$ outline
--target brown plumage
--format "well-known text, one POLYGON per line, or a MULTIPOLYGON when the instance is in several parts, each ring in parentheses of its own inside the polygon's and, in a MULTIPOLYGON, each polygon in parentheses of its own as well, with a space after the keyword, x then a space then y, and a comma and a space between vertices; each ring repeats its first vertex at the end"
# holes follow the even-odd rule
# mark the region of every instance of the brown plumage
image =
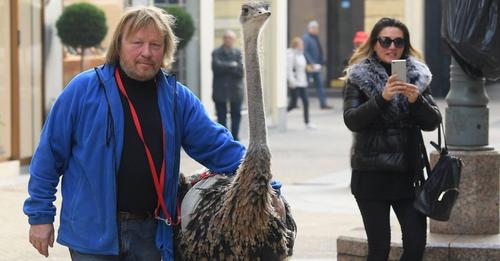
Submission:
POLYGON ((183 217, 183 229, 176 229, 176 258, 184 260, 283 260, 292 254, 292 250, 295 237, 296 226, 290 212, 290 208, 283 197, 275 192, 269 184, 272 177, 270 165, 271 154, 267 143, 267 139, 260 70, 257 48, 258 40, 261 29, 270 15, 268 3, 261 1, 253 1, 242 5, 242 13, 240 19, 243 29, 245 48, 245 64, 247 84, 250 133, 250 143, 244 159, 235 177, 219 175, 198 183, 187 193, 185 201, 197 202, 193 204, 182 204, 191 207, 192 211, 183 208, 182 213, 189 213, 189 218, 183 217))

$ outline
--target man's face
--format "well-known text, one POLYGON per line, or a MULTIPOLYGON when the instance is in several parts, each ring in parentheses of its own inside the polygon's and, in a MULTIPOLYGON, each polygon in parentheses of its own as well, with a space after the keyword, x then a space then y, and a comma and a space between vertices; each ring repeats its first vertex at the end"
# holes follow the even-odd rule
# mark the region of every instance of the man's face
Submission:
POLYGON ((159 30, 152 24, 150 24, 133 33, 126 32, 122 38, 119 54, 120 65, 127 75, 135 80, 144 81, 152 79, 160 69, 162 64, 165 48, 163 38, 159 30))
POLYGON ((308 28, 309 33, 313 35, 318 35, 319 33, 319 28, 316 26, 312 26, 308 28))
POLYGON ((227 34, 223 36, 223 43, 226 48, 232 48, 234 41, 234 36, 230 34, 227 34))

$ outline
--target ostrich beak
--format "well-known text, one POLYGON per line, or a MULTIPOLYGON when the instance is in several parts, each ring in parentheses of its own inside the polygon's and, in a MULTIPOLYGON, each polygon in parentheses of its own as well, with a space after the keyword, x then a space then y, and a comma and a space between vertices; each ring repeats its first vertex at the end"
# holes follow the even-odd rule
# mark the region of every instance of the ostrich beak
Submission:
POLYGON ((267 18, 271 16, 271 12, 268 10, 263 10, 265 11, 260 11, 258 16, 261 16, 267 18))

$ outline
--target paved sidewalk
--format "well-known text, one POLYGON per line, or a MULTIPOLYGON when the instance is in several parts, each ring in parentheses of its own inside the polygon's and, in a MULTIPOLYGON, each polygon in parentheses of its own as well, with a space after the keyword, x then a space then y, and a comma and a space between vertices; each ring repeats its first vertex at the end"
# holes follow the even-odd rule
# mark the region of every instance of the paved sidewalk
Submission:
MULTIPOLYGON (((272 128, 269 132, 269 141, 272 153, 272 168, 274 176, 284 183, 283 193, 290 203, 298 226, 298 233, 293 260, 336 260, 336 237, 353 229, 363 229, 360 215, 354 200, 349 191, 350 170, 349 165, 349 151, 351 143, 351 134, 343 124, 341 98, 337 97, 329 98, 329 103, 334 106, 334 110, 319 110, 317 98, 310 97, 311 121, 317 129, 306 129, 302 121, 302 108, 296 109, 288 114, 288 130, 284 133, 272 128)), ((0 163, 0 232, 0 261, 7 260, 70 260, 67 249, 57 244, 51 249, 49 258, 41 257, 30 245, 27 238, 28 228, 27 219, 22 212, 22 204, 27 195, 26 189, 28 177, 25 170, 20 170, 11 164, 0 163)), ((496 88, 490 98, 490 144, 500 149, 500 88, 496 88)), ((180 169, 185 173, 191 173, 200 168, 198 164, 184 156, 180 169)), ((439 101, 441 112, 445 114, 444 100, 439 101)), ((425 133, 426 140, 435 138, 435 134, 425 133)), ((56 205, 60 205, 59 196, 56 205)), ((241 140, 246 144, 248 140, 241 140)))

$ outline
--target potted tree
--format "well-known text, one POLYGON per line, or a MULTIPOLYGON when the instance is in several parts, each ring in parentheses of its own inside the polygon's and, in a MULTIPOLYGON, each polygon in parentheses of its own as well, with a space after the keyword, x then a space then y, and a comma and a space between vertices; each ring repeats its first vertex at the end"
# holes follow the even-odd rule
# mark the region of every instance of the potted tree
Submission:
POLYGON ((179 39, 178 50, 182 50, 188 43, 193 35, 195 29, 193 20, 190 14, 183 8, 179 6, 163 6, 162 8, 168 13, 175 17, 175 25, 173 29, 174 33, 179 39))
POLYGON ((106 18, 104 12, 93 4, 85 3, 76 3, 66 7, 56 23, 57 32, 63 44, 72 48, 78 52, 81 56, 80 63, 80 71, 83 70, 83 66, 85 51, 88 48, 98 46, 107 34, 106 18))
POLYGON ((175 17, 175 24, 173 28, 174 34, 178 37, 179 41, 177 48, 176 61, 171 69, 172 72, 178 74, 178 78, 182 81, 186 79, 184 79, 185 74, 183 73, 184 61, 184 52, 183 50, 189 42, 193 35, 195 30, 194 22, 191 16, 183 7, 177 6, 167 5, 169 6, 159 6, 162 8, 168 13, 175 17))

